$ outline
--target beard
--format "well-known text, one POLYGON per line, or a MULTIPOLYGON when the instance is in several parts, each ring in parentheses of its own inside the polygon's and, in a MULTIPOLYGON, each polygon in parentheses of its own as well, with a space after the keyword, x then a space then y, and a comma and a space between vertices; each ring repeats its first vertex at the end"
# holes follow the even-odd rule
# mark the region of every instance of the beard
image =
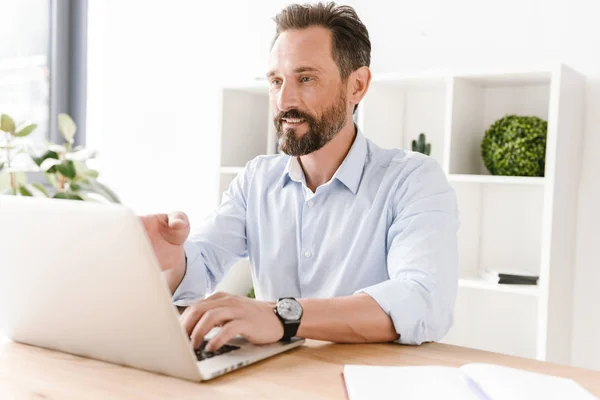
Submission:
POLYGON ((291 156, 301 156, 309 154, 318 150, 334 138, 345 125, 347 120, 347 114, 346 93, 345 88, 341 88, 340 95, 337 100, 330 108, 326 109, 321 118, 314 117, 297 109, 293 109, 280 113, 275 117, 274 122, 281 151, 291 156), (296 130, 299 128, 288 128, 284 130, 283 123, 283 118, 288 118, 303 119, 308 125, 308 131, 298 138, 296 130))

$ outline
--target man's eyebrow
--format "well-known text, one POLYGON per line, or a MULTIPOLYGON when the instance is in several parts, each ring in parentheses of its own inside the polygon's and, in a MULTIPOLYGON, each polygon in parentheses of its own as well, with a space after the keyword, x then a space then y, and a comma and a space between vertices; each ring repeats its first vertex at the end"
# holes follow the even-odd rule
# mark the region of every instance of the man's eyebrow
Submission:
POLYGON ((321 72, 321 70, 317 68, 313 67, 305 66, 307 67, 299 67, 295 69, 294 68, 294 73, 313 72, 321 72))
MULTIPOLYGON (((304 67, 299 67, 294 69, 293 72, 297 74, 299 73, 310 72, 321 72, 321 70, 317 68, 313 67, 306 66, 304 67)), ((274 70, 270 70, 266 75, 267 78, 271 78, 273 76, 277 74, 278 73, 274 70)))

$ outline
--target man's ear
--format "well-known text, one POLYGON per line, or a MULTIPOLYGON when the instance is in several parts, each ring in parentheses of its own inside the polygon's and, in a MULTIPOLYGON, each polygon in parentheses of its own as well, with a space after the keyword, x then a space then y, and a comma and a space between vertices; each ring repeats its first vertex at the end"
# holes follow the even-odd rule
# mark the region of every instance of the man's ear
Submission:
POLYGON ((364 66, 352 72, 349 78, 348 83, 349 85, 347 93, 349 94, 348 100, 353 104, 358 104, 363 98, 367 92, 368 88, 369 88, 372 76, 371 72, 369 68, 364 66))

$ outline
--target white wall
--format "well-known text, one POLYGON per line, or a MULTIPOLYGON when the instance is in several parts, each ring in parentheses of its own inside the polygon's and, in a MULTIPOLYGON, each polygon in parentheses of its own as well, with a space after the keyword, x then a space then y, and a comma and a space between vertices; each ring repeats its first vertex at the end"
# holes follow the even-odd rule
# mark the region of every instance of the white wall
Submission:
MULTIPOLYGON (((269 20, 287 1, 272 0, 223 2, 219 9, 209 10, 196 1, 108 1, 99 6, 100 0, 92 0, 90 9, 101 8, 102 26, 95 28, 96 35, 103 30, 103 35, 94 39, 103 53, 89 69, 103 69, 103 79, 95 72, 97 87, 91 89, 90 135, 104 153, 103 175, 125 199, 141 210, 182 208, 200 218, 210 210, 218 176, 216 159, 217 133, 215 84, 222 79, 236 80, 264 74, 273 25, 269 20), (150 169, 152 177, 142 177, 124 157, 126 151, 141 151, 145 154, 137 156, 150 169), (175 145, 165 154, 163 143, 175 145)), ((519 64, 530 65, 558 60, 582 72, 588 79, 586 119, 578 220, 573 348, 573 364, 600 370, 600 314, 595 310, 600 302, 600 267, 596 250, 600 241, 600 156, 600 134, 600 26, 597 22, 597 0, 418 0, 352 0, 345 2, 354 6, 367 26, 373 43, 372 67, 375 72, 463 69, 519 64)))
POLYGON ((88 146, 99 150, 100 179, 113 188, 126 204, 139 213, 164 212, 180 209, 188 213, 193 223, 206 216, 216 206, 218 198, 219 110, 218 99, 220 84, 233 77, 249 77, 245 60, 256 55, 244 48, 242 39, 250 24, 246 10, 250 3, 243 1, 215 2, 211 5, 196 0, 124 0, 91 0, 89 4, 88 67, 88 146))

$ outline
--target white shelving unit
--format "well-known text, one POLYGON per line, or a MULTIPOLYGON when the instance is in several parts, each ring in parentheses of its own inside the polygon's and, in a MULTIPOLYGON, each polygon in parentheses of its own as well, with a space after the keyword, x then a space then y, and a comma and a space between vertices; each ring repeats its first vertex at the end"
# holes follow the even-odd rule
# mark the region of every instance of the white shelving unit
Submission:
MULTIPOLYGON (((218 194, 218 200, 221 200, 222 193, 226 191, 233 179, 244 170, 246 164, 258 155, 275 153, 277 141, 269 103, 268 88, 265 81, 255 81, 251 82, 244 82, 223 88, 221 96, 221 125, 220 174, 218 194)), ((216 289, 245 296, 252 286, 249 264, 247 260, 243 260, 232 267, 230 271, 216 289)))
MULTIPOLYGON (((442 166, 457 194, 461 219, 459 235, 460 278, 454 326, 443 342, 561 363, 569 363, 571 339, 572 279, 581 135, 583 120, 584 79, 568 67, 557 65, 546 69, 461 73, 433 76, 374 75, 371 86, 358 111, 357 121, 364 134, 382 147, 410 149, 412 141, 423 131, 432 145, 432 156, 442 166), (538 116, 548 121, 545 177, 490 176, 483 165, 480 148, 483 133, 495 120, 511 113, 538 116), (520 268, 539 275, 538 286, 492 284, 477 278, 477 269, 484 268, 520 268)), ((222 100, 223 116, 220 195, 248 161, 260 154, 272 154, 277 150, 266 81, 224 88, 222 100)), ((228 284, 246 279, 245 287, 250 287, 248 265, 241 263, 230 275, 228 284)))
POLYGON ((520 184, 531 185, 543 185, 545 181, 545 177, 528 177, 506 176, 479 175, 473 174, 449 174, 448 177, 449 181, 455 183, 465 182, 476 183, 503 184, 512 184, 516 185, 520 184))

